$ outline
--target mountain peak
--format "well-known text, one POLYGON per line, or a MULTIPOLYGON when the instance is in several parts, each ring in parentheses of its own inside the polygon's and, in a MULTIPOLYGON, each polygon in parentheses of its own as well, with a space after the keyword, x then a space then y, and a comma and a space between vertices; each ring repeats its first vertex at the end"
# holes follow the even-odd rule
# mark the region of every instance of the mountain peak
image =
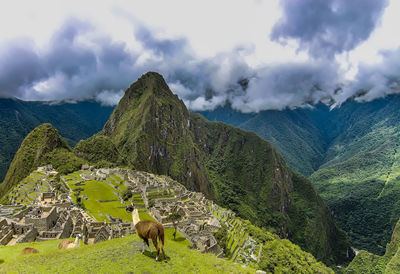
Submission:
POLYGON ((145 94, 150 93, 157 96, 173 96, 173 94, 170 90, 167 84, 162 75, 156 72, 148 72, 143 74, 140 78, 129 87, 125 93, 125 95, 128 95, 128 98, 132 98, 131 96, 138 98, 145 94))

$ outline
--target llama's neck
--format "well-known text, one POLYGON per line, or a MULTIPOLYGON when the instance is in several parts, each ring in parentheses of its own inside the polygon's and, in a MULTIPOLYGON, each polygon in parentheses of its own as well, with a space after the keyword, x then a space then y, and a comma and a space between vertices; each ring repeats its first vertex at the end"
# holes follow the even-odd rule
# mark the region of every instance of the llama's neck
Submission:
POLYGON ((77 235, 74 242, 74 246, 79 246, 80 244, 80 240, 78 236, 77 235))
POLYGON ((139 216, 138 209, 134 209, 132 212, 132 217, 133 225, 136 226, 136 224, 140 222, 140 218, 139 216))

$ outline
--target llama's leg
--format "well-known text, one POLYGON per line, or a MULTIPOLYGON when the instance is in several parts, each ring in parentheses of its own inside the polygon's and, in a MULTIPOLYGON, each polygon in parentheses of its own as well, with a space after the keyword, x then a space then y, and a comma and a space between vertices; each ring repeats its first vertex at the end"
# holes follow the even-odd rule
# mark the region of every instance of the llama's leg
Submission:
POLYGON ((144 254, 145 248, 145 240, 143 240, 142 245, 142 254, 144 254))
POLYGON ((151 247, 149 243, 149 239, 144 239, 144 241, 149 249, 150 251, 151 254, 152 252, 152 251, 151 247))
POLYGON ((159 250, 157 240, 157 236, 155 235, 156 236, 152 236, 152 241, 156 249, 156 261, 160 260, 159 259, 159 250))

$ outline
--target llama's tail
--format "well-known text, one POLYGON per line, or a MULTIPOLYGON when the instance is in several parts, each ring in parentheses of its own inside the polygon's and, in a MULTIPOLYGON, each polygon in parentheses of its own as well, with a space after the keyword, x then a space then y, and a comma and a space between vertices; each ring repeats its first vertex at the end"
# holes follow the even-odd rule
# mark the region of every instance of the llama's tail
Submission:
POLYGON ((158 231, 158 237, 160 241, 160 248, 162 252, 164 259, 165 262, 167 262, 167 261, 164 249, 164 228, 162 224, 158 223, 157 225, 158 231))

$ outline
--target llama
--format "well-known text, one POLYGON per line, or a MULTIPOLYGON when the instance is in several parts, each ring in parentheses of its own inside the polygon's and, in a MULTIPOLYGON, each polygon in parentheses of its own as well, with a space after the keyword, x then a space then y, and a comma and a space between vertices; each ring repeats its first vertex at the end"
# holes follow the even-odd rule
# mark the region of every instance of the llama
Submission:
POLYGON ((40 252, 36 249, 31 247, 27 247, 25 248, 21 251, 21 255, 29 254, 38 253, 40 252))
POLYGON ((82 235, 78 234, 77 235, 74 242, 73 242, 70 240, 64 240, 61 242, 60 243, 58 247, 60 249, 66 249, 75 248, 80 246, 80 242, 81 236, 82 235))
POLYGON ((152 250, 149 244, 149 239, 150 237, 157 251, 156 256, 156 261, 160 260, 159 259, 159 253, 160 249, 158 246, 157 237, 160 241, 160 245, 163 255, 165 263, 167 262, 164 250, 164 227, 159 223, 148 220, 141 221, 139 215, 138 210, 135 206, 132 201, 132 206, 125 207, 127 212, 132 212, 132 219, 136 232, 140 238, 144 241, 143 243, 142 254, 144 253, 145 243, 149 248, 152 254, 152 250))

